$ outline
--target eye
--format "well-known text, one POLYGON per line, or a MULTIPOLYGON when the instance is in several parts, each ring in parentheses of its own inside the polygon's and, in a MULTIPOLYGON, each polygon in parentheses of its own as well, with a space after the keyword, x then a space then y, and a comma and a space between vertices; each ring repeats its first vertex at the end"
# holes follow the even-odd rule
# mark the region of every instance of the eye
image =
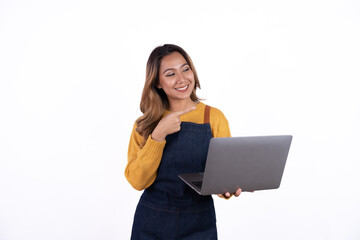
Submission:
POLYGON ((184 68, 183 72, 189 71, 190 69, 191 68, 188 67, 184 68))
POLYGON ((176 75, 175 74, 175 73, 169 73, 164 76, 169 77, 176 75))

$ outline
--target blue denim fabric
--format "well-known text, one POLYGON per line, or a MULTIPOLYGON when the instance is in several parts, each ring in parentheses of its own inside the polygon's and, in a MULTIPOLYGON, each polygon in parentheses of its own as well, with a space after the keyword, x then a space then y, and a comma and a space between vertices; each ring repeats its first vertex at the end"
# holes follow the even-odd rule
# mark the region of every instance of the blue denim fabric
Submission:
POLYGON ((204 171, 207 154, 210 140, 212 137, 211 128, 209 123, 199 124, 188 122, 182 122, 180 131, 166 137, 166 145, 163 152, 163 155, 156 180, 150 187, 145 190, 141 197, 135 214, 131 240, 146 240, 150 239, 163 240, 182 239, 186 240, 199 239, 210 240, 217 239, 216 219, 212 196, 202 196, 198 194, 184 183, 178 176, 179 173, 202 172, 204 171))

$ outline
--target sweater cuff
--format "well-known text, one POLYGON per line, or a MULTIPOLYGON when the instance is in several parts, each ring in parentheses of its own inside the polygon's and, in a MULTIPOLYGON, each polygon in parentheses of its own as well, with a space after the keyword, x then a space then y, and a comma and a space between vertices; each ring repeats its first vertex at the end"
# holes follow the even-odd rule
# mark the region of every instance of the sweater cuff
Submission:
POLYGON ((225 197, 224 194, 220 194, 222 195, 218 195, 220 198, 228 200, 235 194, 231 194, 230 197, 225 197))
POLYGON ((166 143, 166 140, 165 140, 161 142, 156 141, 151 138, 151 135, 150 135, 147 140, 143 148, 145 150, 149 157, 155 157, 155 158, 160 156, 160 158, 161 158, 163 151, 164 148, 166 143))

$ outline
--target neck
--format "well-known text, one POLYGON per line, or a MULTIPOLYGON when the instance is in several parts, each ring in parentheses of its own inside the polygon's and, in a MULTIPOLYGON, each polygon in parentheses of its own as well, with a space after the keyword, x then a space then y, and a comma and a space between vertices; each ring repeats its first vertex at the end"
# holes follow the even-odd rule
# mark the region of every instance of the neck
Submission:
POLYGON ((190 99, 182 100, 170 101, 169 106, 169 111, 173 112, 182 111, 195 106, 197 105, 197 103, 193 101, 189 98, 190 99))

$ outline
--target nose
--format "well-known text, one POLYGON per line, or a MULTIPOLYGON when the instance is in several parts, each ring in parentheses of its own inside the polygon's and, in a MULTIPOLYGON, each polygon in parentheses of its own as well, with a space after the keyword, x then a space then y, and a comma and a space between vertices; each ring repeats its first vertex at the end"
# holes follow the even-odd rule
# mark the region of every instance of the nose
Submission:
POLYGON ((181 83, 185 81, 185 76, 183 72, 181 72, 176 76, 178 76, 177 81, 177 83, 181 83))

